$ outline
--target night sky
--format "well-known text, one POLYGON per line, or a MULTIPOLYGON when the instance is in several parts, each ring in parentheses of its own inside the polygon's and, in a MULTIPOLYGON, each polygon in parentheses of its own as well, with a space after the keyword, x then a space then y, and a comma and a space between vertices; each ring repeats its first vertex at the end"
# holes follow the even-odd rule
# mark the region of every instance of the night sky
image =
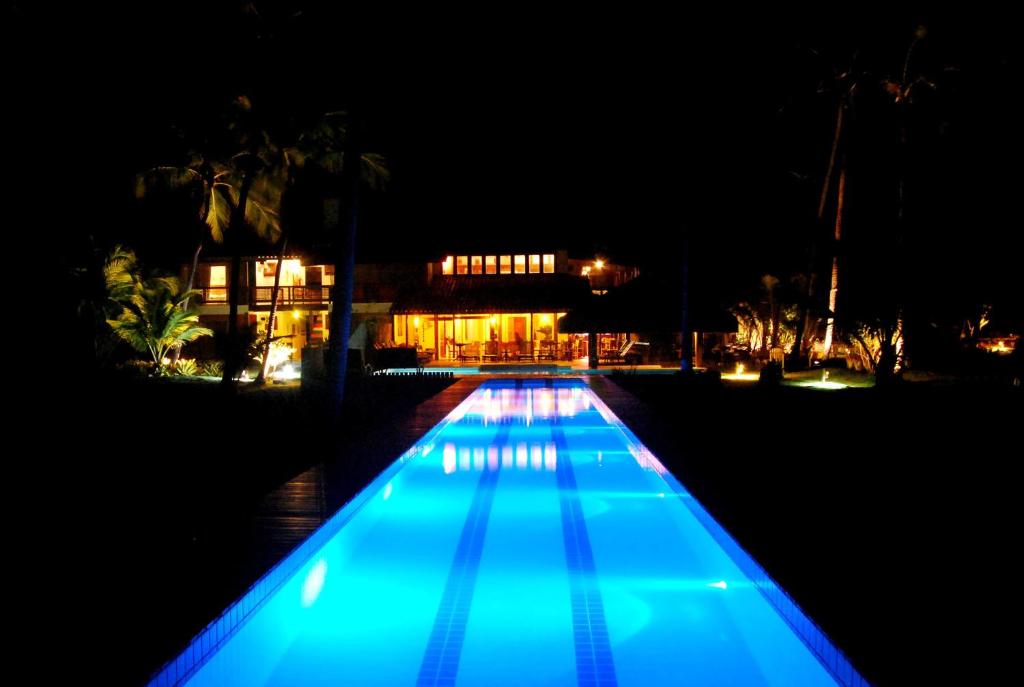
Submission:
MULTIPOLYGON (((804 269, 810 234, 824 229, 813 221, 835 117, 834 77, 852 62, 875 81, 898 74, 916 26, 925 24, 930 33, 915 56, 915 69, 937 79, 941 92, 920 105, 912 134, 916 151, 909 181, 917 237, 906 264, 915 281, 936 282, 944 292, 998 300, 1013 292, 1017 271, 1011 245, 1020 138, 1014 94, 1020 84, 1012 21, 996 12, 948 13, 857 9, 838 15, 733 11, 710 13, 514 10, 360 16, 345 6, 326 9, 311 3, 173 3, 118 9, 41 10, 25 2, 9 7, 15 86, 24 89, 24 125, 39 135, 19 140, 44 175, 63 179, 53 192, 69 200, 46 208, 70 252, 90 233, 110 242, 143 234, 131 195, 132 177, 140 169, 182 158, 182 139, 216 127, 232 98, 243 92, 276 140, 287 143, 325 111, 356 108, 366 123, 369 148, 387 155, 394 178, 386 192, 365 197, 359 244, 360 259, 421 259, 461 248, 527 249, 565 247, 582 256, 600 252, 616 259, 653 265, 675 256, 676 237, 686 230, 695 242, 695 269, 709 287, 729 296, 755 284, 762 273, 786 274, 804 269)), ((892 153, 897 144, 891 121, 868 101, 858 112, 856 159, 851 160, 848 234, 883 253, 892 209, 892 153)), ((177 250, 174 238, 159 237, 169 256, 177 250)))

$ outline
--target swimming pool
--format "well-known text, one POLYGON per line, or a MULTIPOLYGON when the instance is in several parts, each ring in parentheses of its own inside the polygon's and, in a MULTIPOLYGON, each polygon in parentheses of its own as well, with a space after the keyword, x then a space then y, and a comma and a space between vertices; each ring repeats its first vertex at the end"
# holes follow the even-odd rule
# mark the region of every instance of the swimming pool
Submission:
POLYGON ((678 685, 866 685, 847 660, 580 379, 489 380, 212 624, 152 680, 151 685, 678 685))

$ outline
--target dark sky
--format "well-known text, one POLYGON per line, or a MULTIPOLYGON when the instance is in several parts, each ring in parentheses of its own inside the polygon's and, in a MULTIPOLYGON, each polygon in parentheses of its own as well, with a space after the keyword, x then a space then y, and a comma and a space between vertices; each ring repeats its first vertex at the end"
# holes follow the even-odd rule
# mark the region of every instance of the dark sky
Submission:
MULTIPOLYGON (((851 8, 841 15, 741 11, 738 7, 716 12, 581 9, 564 13, 528 8, 412 13, 394 8, 389 16, 357 16, 341 4, 163 2, 122 9, 81 8, 71 13, 19 3, 9 7, 15 86, 24 88, 20 111, 46 151, 45 175, 67 168, 68 206, 96 210, 55 220, 71 243, 89 231, 114 236, 133 221, 130 199, 131 179, 136 170, 173 158, 182 150, 173 133, 215 126, 231 97, 244 92, 276 138, 285 142, 324 111, 357 107, 366 122, 371 146, 389 158, 394 179, 386 193, 366 198, 359 244, 362 256, 413 258, 479 244, 512 250, 551 246, 648 263, 673 255, 674 237, 686 229, 696 242, 699 268, 726 284, 802 268, 830 142, 836 100, 826 87, 856 52, 859 68, 880 77, 897 74, 916 26, 926 23, 930 34, 915 58, 919 70, 942 77, 943 94, 924 108, 915 141, 929 141, 913 181, 921 221, 929 223, 922 261, 932 271, 956 270, 965 282, 992 281, 1005 290, 1020 142, 1014 93, 1020 88, 1012 20, 994 10, 948 13, 851 8)), ((896 144, 891 129, 863 113, 862 192, 849 222, 877 228, 888 207, 878 198, 886 172, 884 150, 896 144)))

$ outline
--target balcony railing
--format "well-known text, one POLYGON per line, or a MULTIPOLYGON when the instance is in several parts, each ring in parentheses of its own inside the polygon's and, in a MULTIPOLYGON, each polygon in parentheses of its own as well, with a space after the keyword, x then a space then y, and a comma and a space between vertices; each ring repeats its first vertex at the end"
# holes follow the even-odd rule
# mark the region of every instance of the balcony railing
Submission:
POLYGON ((205 287, 199 289, 201 296, 201 302, 204 304, 216 304, 228 302, 228 287, 205 287))
MULTIPOLYGON (((286 304, 290 305, 301 304, 327 304, 330 300, 331 287, 319 285, 315 286, 279 286, 278 305, 286 304)), ((270 305, 273 293, 273 287, 255 287, 252 305, 270 305)))
MULTIPOLYGON (((278 305, 326 304, 330 301, 331 293, 331 286, 316 285, 318 286, 279 286, 278 305)), ((241 288, 238 302, 255 306, 270 306, 272 297, 273 287, 256 287, 253 289, 241 288), (250 299, 250 290, 254 297, 250 299)), ((205 287, 200 289, 203 304, 227 304, 229 291, 228 287, 205 287)))

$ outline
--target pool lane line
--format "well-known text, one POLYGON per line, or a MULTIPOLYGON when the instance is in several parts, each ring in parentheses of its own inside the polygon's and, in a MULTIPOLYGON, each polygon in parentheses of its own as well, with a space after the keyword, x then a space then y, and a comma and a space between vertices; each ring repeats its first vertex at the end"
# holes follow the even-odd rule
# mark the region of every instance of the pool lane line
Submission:
POLYGON ((569 577, 578 687, 615 687, 617 680, 597 574, 578 489, 558 406, 556 394, 554 416, 551 421, 551 434, 557 450, 556 479, 558 485, 563 535, 569 577))
MULTIPOLYGON (((478 482, 450 568, 446 584, 427 645, 418 676, 417 687, 450 687, 455 683, 484 542, 500 469, 500 463, 495 468, 485 467, 478 482)), ((491 445, 499 449, 507 444, 512 422, 502 423, 491 445)))

